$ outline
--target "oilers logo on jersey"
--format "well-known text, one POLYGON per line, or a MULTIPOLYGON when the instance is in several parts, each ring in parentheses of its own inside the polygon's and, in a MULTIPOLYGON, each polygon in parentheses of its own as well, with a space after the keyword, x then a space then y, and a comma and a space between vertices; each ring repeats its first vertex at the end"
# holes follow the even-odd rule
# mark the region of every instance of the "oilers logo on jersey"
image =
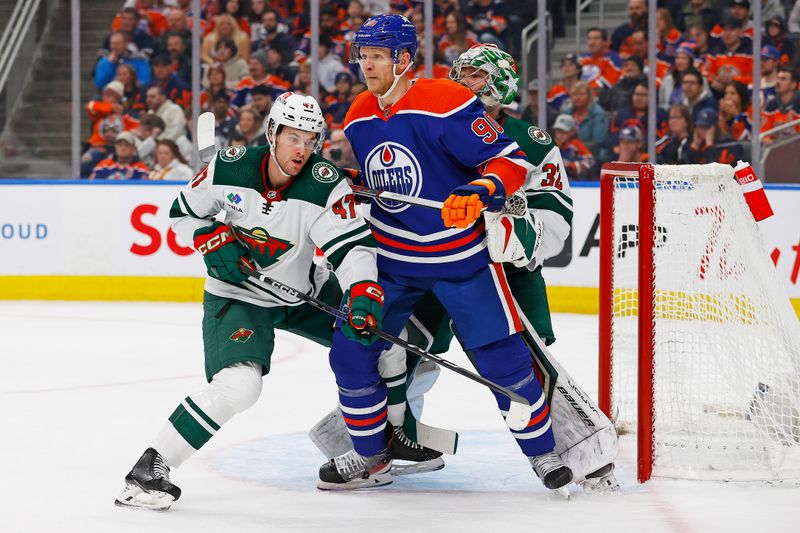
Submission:
MULTIPOLYGON (((411 196, 418 196, 422 188, 423 178, 419 161, 409 149, 401 144, 393 142, 378 143, 365 158, 365 175, 367 184, 371 188, 398 193, 411 196)), ((401 212, 408 208, 409 204, 378 198, 378 201, 385 210, 394 213, 401 212)))

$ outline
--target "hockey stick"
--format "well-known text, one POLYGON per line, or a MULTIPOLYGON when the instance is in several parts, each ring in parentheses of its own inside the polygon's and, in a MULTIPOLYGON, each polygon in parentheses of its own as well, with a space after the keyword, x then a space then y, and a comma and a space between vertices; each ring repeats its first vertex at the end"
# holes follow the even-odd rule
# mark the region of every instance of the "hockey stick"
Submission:
MULTIPOLYGON (((434 361, 439 365, 485 386, 494 392, 501 394, 509 398, 510 402, 509 409, 505 419, 509 428, 518 431, 525 429, 529 423, 532 412, 530 403, 520 395, 481 376, 456 365, 448 360, 425 351, 414 345, 407 342, 400 338, 367 325, 366 330, 423 358, 434 361)), ((299 299, 341 320, 349 320, 346 312, 323 302, 314 297, 298 291, 241 263, 238 268, 241 272, 291 296, 299 299)))
POLYGON ((199 116, 196 131, 196 137, 200 160, 204 163, 209 163, 216 153, 215 138, 215 115, 211 112, 204 112, 199 116))
POLYGON ((391 200, 413 205, 439 210, 443 209, 443 202, 410 196, 393 192, 374 189, 356 185, 351 185, 352 189, 357 196, 379 199, 391 200))

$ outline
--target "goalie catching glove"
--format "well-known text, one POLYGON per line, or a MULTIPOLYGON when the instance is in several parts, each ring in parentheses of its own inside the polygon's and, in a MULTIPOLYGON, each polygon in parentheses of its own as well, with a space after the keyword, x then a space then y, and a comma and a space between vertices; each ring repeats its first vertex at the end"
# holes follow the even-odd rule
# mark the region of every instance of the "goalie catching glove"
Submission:
POLYGON ((500 179, 492 175, 487 175, 452 190, 449 196, 445 201, 441 213, 445 227, 466 228, 477 220, 485 208, 490 212, 497 212, 501 210, 506 200, 505 188, 500 179))
POLYGON ((237 241, 231 227, 216 220, 211 226, 198 229, 194 232, 193 241, 194 248, 203 256, 209 276, 230 283, 243 283, 248 276, 239 271, 238 265, 242 259, 246 261, 247 249, 237 241))
POLYGON ((542 233, 542 224, 527 207, 527 200, 523 192, 518 191, 506 201, 501 212, 497 213, 488 212, 484 214, 487 236, 487 246, 491 260, 498 263, 508 262, 517 267, 524 267, 534 261, 540 246, 540 237, 542 233))
POLYGON ((341 330, 345 337, 365 345, 369 345, 375 342, 378 338, 376 334, 366 331, 367 326, 379 330, 382 326, 384 291, 377 283, 369 281, 362 281, 352 284, 345 297, 349 308, 348 320, 342 324, 341 330))

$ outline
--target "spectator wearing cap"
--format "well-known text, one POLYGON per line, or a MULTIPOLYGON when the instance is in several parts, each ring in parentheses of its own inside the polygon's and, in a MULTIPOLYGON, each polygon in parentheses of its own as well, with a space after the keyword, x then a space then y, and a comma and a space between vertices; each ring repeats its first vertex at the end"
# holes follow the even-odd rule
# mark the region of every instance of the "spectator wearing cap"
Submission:
POLYGON ((95 66, 94 82, 97 88, 101 90, 115 77, 118 66, 122 64, 130 64, 136 71, 139 82, 145 85, 149 83, 151 78, 151 72, 148 57, 140 53, 133 53, 128 48, 128 39, 127 34, 120 32, 114 32, 108 37, 109 45, 108 53, 102 51, 95 66))
POLYGON ((570 181, 591 180, 595 159, 591 151, 579 138, 576 123, 570 115, 562 114, 556 118, 553 127, 556 143, 559 148, 570 181))
POLYGON ((329 128, 333 129, 342 128, 345 116, 350 107, 353 98, 352 91, 353 79, 349 72, 341 72, 336 75, 335 82, 335 89, 325 100, 325 107, 324 114, 326 122, 329 128))
POLYGON ((126 131, 117 135, 114 144, 114 155, 102 160, 94 167, 89 177, 90 180, 129 180, 134 179, 143 180, 148 178, 150 170, 138 157, 135 135, 126 131))
MULTIPOLYGON (((764 45, 761 50, 761 72, 762 74, 760 87, 761 93, 761 109, 763 110, 768 102, 776 96, 775 88, 780 58, 780 53, 776 47, 769 45, 764 45)), ((749 88, 752 92, 752 83, 749 88)))
POLYGON ((123 64, 118 66, 115 79, 123 84, 124 89, 122 102, 126 113, 132 117, 137 118, 141 112, 145 111, 144 94, 142 86, 138 81, 136 70, 131 65, 123 64))
POLYGON ((605 29, 597 28, 590 28, 587 32, 587 46, 588 52, 580 56, 580 62, 582 69, 581 79, 587 81, 593 91, 597 92, 604 87, 610 87, 616 84, 621 74, 621 59, 617 53, 608 49, 608 35, 605 29))
POLYGON ((155 86, 159 86, 164 94, 172 101, 182 107, 186 108, 191 105, 191 91, 189 85, 179 77, 173 70, 172 62, 168 55, 161 55, 155 56, 151 62, 153 77, 150 87, 155 86))
MULTIPOLYGON (((636 127, 643 135, 647 135, 649 124, 648 102, 649 94, 648 84, 644 81, 641 81, 634 86, 633 90, 630 94, 630 98, 625 107, 618 111, 612 123, 611 130, 611 144, 616 147, 618 136, 621 130, 628 126, 636 127)), ((668 113, 660 108, 656 108, 656 123, 655 130, 657 139, 664 135, 667 130, 668 113)))
POLYGON ((696 117, 690 143, 686 150, 687 163, 694 164, 703 164, 714 163, 733 164, 743 157, 743 149, 741 144, 736 142, 729 136, 724 134, 718 126, 719 117, 717 112, 712 109, 704 109, 696 117))
POLYGON ((768 46, 774 47, 779 53, 779 58, 780 64, 788 64, 795 59, 795 44, 794 40, 786 35, 787 28, 785 20, 782 16, 774 16, 766 21, 764 33, 762 37, 762 44, 768 46))
POLYGON ((656 154, 657 163, 662 164, 683 164, 687 162, 686 155, 686 149, 690 141, 690 134, 692 127, 692 119, 690 110, 684 105, 679 104, 671 106, 669 111, 668 126, 668 133, 656 142, 656 154))
POLYGON ((273 96, 271 88, 265 85, 257 85, 251 90, 250 95, 252 101, 251 106, 254 109, 264 118, 265 126, 270 111, 274 102, 273 96))
POLYGON ((752 81, 753 59, 752 42, 745 42, 741 39, 742 31, 742 25, 741 20, 726 14, 722 23, 721 43, 712 49, 706 60, 706 68, 709 84, 715 96, 719 96, 729 82, 735 80, 748 84, 752 81))
POLYGON ((450 65, 465 51, 479 43, 477 35, 468 29, 463 14, 459 11, 451 11, 445 18, 445 33, 439 41, 438 46, 442 53, 445 62, 450 65))
POLYGON ((289 88, 288 83, 269 72, 266 58, 262 55, 253 55, 248 61, 248 69, 249 75, 242 79, 235 88, 232 103, 235 107, 240 108, 251 103, 250 91, 257 85, 265 85, 269 87, 273 90, 273 95, 282 93, 289 88))
POLYGON ((646 0, 629 0, 627 8, 629 19, 628 21, 618 26, 612 33, 610 43, 610 49, 618 54, 622 58, 628 57, 634 53, 631 41, 632 36, 635 31, 646 29, 648 17, 648 8, 646 0))
MULTIPOLYGON (((776 96, 765 105, 763 115, 762 133, 784 124, 800 118, 800 92, 797 88, 798 82, 798 75, 796 71, 786 66, 782 66, 778 68, 775 90, 776 96)), ((775 135, 771 135, 763 139, 764 143, 768 144, 780 137, 785 137, 800 131, 800 127, 786 129, 775 135)))
POLYGON ((750 9, 751 5, 749 0, 730 0, 728 12, 723 15, 722 21, 714 26, 710 32, 710 36, 712 45, 718 45, 722 40, 722 34, 725 29, 724 25, 727 18, 732 18, 741 22, 741 35, 742 40, 752 43, 753 32, 754 28, 750 19, 750 9))
POLYGON ((742 82, 734 81, 727 85, 724 91, 724 95, 719 104, 719 125, 721 132, 731 137, 737 141, 749 141, 751 138, 752 126, 750 118, 752 111, 750 107, 750 93, 747 87, 742 82))
POLYGON ((665 8, 658 8, 656 16, 656 26, 658 34, 658 39, 656 45, 658 58, 671 64, 673 63, 679 46, 683 40, 683 36, 679 30, 675 27, 674 22, 669 10, 665 8))
POLYGON ((86 107, 87 112, 92 122, 92 132, 88 142, 88 147, 81 157, 81 177, 88 177, 97 163, 109 155, 113 149, 113 145, 117 135, 125 131, 133 129, 139 126, 139 121, 127 114, 122 103, 124 92, 124 84, 120 81, 115 80, 108 83, 104 88, 102 92, 101 100, 91 100, 86 107))
POLYGON ((100 52, 111 51, 111 36, 117 32, 124 32, 129 38, 126 44, 128 50, 133 54, 140 54, 147 58, 152 55, 155 43, 151 34, 138 26, 142 15, 134 8, 131 7, 123 9, 112 23, 112 32, 104 39, 100 52))
MULTIPOLYGON (((667 76, 665 76, 659 89, 658 98, 659 105, 665 110, 669 109, 674 105, 680 103, 683 97, 683 92, 681 84, 683 74, 692 68, 696 68, 694 47, 692 42, 683 42, 677 49, 673 64, 667 76)), ((704 80, 704 89, 708 89, 704 80)))
POLYGON ((186 182, 194 175, 194 171, 188 164, 175 143, 170 140, 165 139, 157 142, 155 153, 155 159, 156 163, 148 177, 152 181, 172 180, 186 182))
POLYGON ((592 92, 586 82, 580 81, 575 84, 570 93, 570 103, 565 112, 572 117, 578 128, 578 135, 582 142, 590 149, 597 159, 603 160, 608 153, 609 123, 604 110, 595 100, 592 92))
POLYGON ((508 25, 507 10, 503 0, 470 0, 464 8, 464 16, 467 24, 478 37, 478 40, 483 43, 492 43, 503 49, 507 48, 505 41, 505 35, 508 25))
MULTIPOLYGON (((532 80, 527 84, 528 104, 522 111, 519 118, 522 120, 531 124, 538 124, 539 120, 538 105, 538 101, 539 89, 538 80, 532 80)), ((559 112, 547 104, 546 109, 546 122, 544 129, 550 131, 559 112)), ((567 97, 564 108, 569 101, 567 97)))
POLYGON ((689 68, 683 75, 681 79, 681 86, 683 94, 681 104, 686 105, 692 114, 693 121, 696 120, 699 112, 704 109, 711 109, 715 111, 718 109, 718 102, 708 89, 704 88, 703 77, 699 71, 693 68, 689 68))
MULTIPOLYGON (((233 90, 249 73, 248 62, 239 57, 236 45, 232 39, 228 38, 222 38, 217 43, 215 49, 215 54, 218 62, 214 65, 219 65, 224 69, 225 75, 225 84, 227 90, 233 90)), ((208 71, 211 69, 206 69, 202 82, 203 86, 206 87, 208 83, 208 71)))
POLYGON ((622 65, 622 75, 617 83, 612 87, 601 90, 598 100, 601 106, 604 109, 610 112, 615 112, 630 107, 631 96, 636 86, 642 83, 647 83, 647 79, 643 73, 644 63, 641 57, 633 55, 623 60, 622 65))
POLYGON ((160 85, 153 85, 146 90, 146 104, 149 112, 153 113, 160 117, 165 123, 165 129, 162 134, 162 138, 167 138, 175 141, 181 136, 185 134, 186 122, 186 118, 183 109, 177 104, 168 98, 160 85))
POLYGON ((684 5, 676 24, 677 28, 683 33, 686 33, 689 27, 693 25, 699 25, 708 32, 716 23, 720 17, 720 12, 715 6, 713 0, 688 0, 684 5))
POLYGON ((252 107, 247 107, 240 110, 239 121, 234 130, 244 136, 246 140, 246 146, 263 146, 267 144, 263 119, 252 107))
POLYGON ((582 70, 579 59, 575 54, 569 53, 562 58, 561 63, 561 71, 562 77, 561 81, 553 86, 547 94, 547 101, 548 107, 552 108, 554 111, 559 112, 565 107, 569 99, 569 92, 576 82, 580 80, 582 70))
POLYGON ((631 162, 638 163, 648 161, 648 154, 643 152, 642 147, 642 131, 636 126, 626 126, 619 131, 618 143, 615 150, 618 154, 617 160, 623 162, 631 162))

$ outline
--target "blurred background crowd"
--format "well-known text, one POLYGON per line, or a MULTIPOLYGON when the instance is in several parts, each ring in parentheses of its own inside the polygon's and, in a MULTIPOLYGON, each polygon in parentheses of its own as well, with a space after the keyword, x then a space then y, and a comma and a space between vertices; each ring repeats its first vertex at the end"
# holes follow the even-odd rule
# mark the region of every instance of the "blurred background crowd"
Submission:
MULTIPOLYGON (((597 180, 601 164, 610 160, 661 163, 731 163, 750 156, 751 142, 761 140, 764 146, 794 138, 800 130, 799 66, 797 41, 800 30, 800 0, 761 0, 762 27, 754 27, 749 0, 658 0, 656 35, 647 35, 647 0, 596 0, 580 10, 618 5, 622 22, 574 29, 580 49, 549 56, 551 76, 545 80, 523 79, 518 100, 506 107, 505 112, 536 124, 538 91, 546 92, 546 127, 557 140, 572 180, 597 180), (761 59, 761 83, 758 97, 753 98, 753 56, 758 53, 761 59), (657 92, 656 123, 648 124, 648 100, 651 89, 657 92), (650 127, 656 129, 656 154, 647 154, 647 134, 650 127), (658 52, 655 66, 648 63, 648 44, 652 39, 658 52), (753 51, 753 34, 761 30, 761 50, 753 51), (761 117, 760 133, 751 131, 754 112, 761 117), (654 67, 657 87, 648 87, 647 73, 654 67)), ((365 88, 358 66, 347 61, 353 34, 370 15, 381 13, 405 14, 417 27, 421 44, 411 76, 424 76, 424 2, 420 0, 319 0, 319 55, 312 58, 309 0, 201 0, 201 110, 215 113, 217 145, 265 145, 265 122, 275 96, 286 90, 319 95, 328 127, 324 155, 343 166, 357 166, 341 128, 352 99, 365 88), (312 69, 316 69, 319 87, 312 91, 312 69)), ((191 84, 192 0, 127 0, 108 15, 103 38, 95 43, 97 58, 91 69, 91 94, 82 95, 85 114, 80 163, 82 179, 186 179, 197 166, 192 141, 191 84)), ((433 77, 446 77, 455 58, 475 43, 495 43, 519 60, 524 45, 521 33, 536 17, 536 0, 433 0, 433 77)), ((549 34, 556 43, 567 36, 567 23, 576 17, 574 3, 548 0, 549 34)))

